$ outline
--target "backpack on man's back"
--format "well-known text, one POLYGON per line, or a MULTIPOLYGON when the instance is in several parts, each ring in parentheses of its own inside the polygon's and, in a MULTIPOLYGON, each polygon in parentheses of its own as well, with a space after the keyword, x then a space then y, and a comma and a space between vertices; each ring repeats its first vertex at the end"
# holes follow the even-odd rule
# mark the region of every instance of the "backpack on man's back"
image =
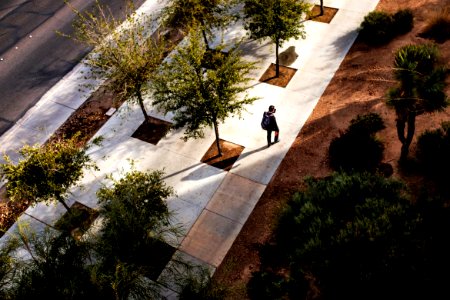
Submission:
POLYGON ((262 129, 267 130, 269 129, 270 123, 270 116, 268 112, 264 112, 263 115, 262 122, 261 120, 261 125, 262 129))

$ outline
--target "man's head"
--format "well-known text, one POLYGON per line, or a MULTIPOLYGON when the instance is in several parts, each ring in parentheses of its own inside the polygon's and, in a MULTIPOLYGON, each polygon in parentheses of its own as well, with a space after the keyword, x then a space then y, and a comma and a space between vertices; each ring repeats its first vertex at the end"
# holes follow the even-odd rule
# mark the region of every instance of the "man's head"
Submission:
POLYGON ((270 105, 269 108, 269 112, 275 112, 276 110, 274 106, 275 105, 270 105))

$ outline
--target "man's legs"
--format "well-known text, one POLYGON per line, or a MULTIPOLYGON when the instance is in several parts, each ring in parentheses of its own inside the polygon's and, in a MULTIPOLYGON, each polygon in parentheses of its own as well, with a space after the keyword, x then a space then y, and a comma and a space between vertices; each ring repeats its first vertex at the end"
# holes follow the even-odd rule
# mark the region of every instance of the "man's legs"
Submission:
POLYGON ((267 130, 267 139, 268 147, 270 147, 271 143, 271 136, 272 132, 271 130, 267 130))
POLYGON ((278 140, 279 136, 279 131, 275 131, 274 138, 274 143, 276 143, 280 140, 278 140))

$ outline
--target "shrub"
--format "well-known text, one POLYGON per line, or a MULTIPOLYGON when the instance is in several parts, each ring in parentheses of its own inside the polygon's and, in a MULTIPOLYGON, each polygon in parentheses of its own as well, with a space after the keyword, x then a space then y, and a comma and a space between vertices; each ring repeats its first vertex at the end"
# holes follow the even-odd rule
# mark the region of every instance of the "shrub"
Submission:
POLYGON ((395 30, 395 33, 399 35, 404 34, 412 30, 413 26, 413 14, 411 10, 409 9, 403 9, 398 11, 392 16, 393 18, 393 26, 395 30))
POLYGON ((353 134, 374 134, 379 131, 384 129, 385 127, 384 123, 382 119, 378 114, 374 113, 369 113, 364 115, 358 115, 355 119, 351 120, 350 125, 347 131, 353 134))
POLYGON ((361 39, 368 44, 377 45, 386 43, 390 41, 392 32, 391 33, 392 22, 393 24, 392 16, 385 12, 377 11, 373 11, 364 17, 364 19, 360 26, 359 34, 361 39))
POLYGON ((450 122, 444 122, 441 128, 434 130, 428 130, 418 137, 416 157, 427 175, 437 179, 441 178, 443 179, 448 177, 445 176, 450 167, 450 122))
POLYGON ((370 45, 380 45, 388 43, 391 40, 397 35, 403 34, 409 32, 413 27, 413 15, 411 10, 407 9, 403 9, 391 14, 381 11, 373 11, 364 17, 364 19, 360 26, 359 30, 360 38, 366 43, 370 45))
POLYGON ((375 133, 385 128, 383 121, 379 115, 374 113, 356 116, 358 117, 352 120, 350 125, 344 134, 336 138, 330 143, 329 152, 330 164, 333 169, 337 170, 341 169, 349 171, 351 170, 364 171, 375 171, 379 165, 383 157, 384 145, 375 137, 375 133))
POLYGON ((276 233, 277 246, 285 251, 285 255, 290 261, 289 270, 291 277, 299 281, 306 276, 314 278, 320 289, 321 299, 397 299, 390 292, 406 292, 405 287, 410 286, 410 279, 420 278, 413 268, 421 264, 414 255, 417 248, 410 234, 416 225, 417 216, 405 195, 405 185, 395 180, 387 179, 377 175, 356 173, 352 174, 336 173, 324 179, 316 179, 310 178, 306 180, 307 188, 293 196, 280 220, 276 233))

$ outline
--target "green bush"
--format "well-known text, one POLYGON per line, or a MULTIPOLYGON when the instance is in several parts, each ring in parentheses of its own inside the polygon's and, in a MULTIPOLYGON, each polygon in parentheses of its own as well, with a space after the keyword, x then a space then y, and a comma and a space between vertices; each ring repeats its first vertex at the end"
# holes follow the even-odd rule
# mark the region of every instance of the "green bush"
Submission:
POLYGON ((369 114, 359 115, 354 119, 351 120, 350 125, 347 132, 354 134, 363 134, 367 135, 374 134, 379 131, 384 129, 385 127, 384 123, 382 119, 379 114, 373 113, 367 113, 369 114))
POLYGON ((403 9, 391 14, 381 11, 373 11, 364 17, 364 19, 360 26, 359 30, 360 38, 366 43, 370 45, 380 45, 388 43, 391 40, 397 35, 403 34, 409 32, 413 27, 413 15, 411 10, 407 9, 403 9))
POLYGON ((408 264, 414 261, 414 241, 409 238, 409 234, 416 224, 416 214, 411 210, 409 202, 404 196, 405 186, 400 182, 376 175, 356 173, 352 174, 336 173, 331 176, 321 180, 311 178, 306 181, 307 188, 293 197, 281 218, 276 231, 276 240, 279 248, 284 250, 290 261, 289 271, 293 279, 301 280, 307 275, 314 277, 319 285, 323 299, 396 299, 388 297, 391 288, 398 292, 411 283, 407 280, 416 276, 408 264))
POLYGON ((414 19, 412 11, 409 9, 403 9, 398 11, 392 16, 393 20, 393 28, 395 31, 395 33, 399 35, 404 34, 412 30, 413 26, 413 19, 414 19))
POLYGON ((446 175, 450 167, 450 122, 443 123, 441 128, 434 130, 428 130, 418 137, 416 157, 428 176, 430 176, 436 179, 443 179, 448 178, 446 175))
POLYGON ((385 12, 377 11, 373 11, 364 17, 364 19, 360 26, 359 33, 361 39, 368 44, 375 45, 380 45, 386 43, 391 40, 392 36, 392 32, 391 32, 393 20, 392 16, 385 12))
POLYGON ((332 140, 330 144, 329 151, 330 166, 336 170, 342 169, 348 171, 354 170, 359 171, 375 171, 381 162, 383 157, 384 145, 375 137, 375 133, 385 128, 383 121, 379 115, 374 113, 356 116, 358 117, 352 120, 350 126, 342 135, 332 140))

